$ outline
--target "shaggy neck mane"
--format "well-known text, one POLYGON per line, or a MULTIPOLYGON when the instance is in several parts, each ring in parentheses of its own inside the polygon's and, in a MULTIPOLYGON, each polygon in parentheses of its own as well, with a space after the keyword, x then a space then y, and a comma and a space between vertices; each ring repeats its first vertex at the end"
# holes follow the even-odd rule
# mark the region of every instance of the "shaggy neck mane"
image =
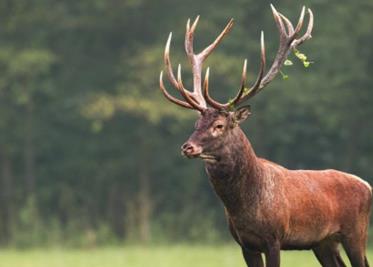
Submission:
POLYGON ((238 127, 229 132, 229 135, 216 153, 220 160, 214 163, 206 163, 206 168, 210 181, 219 197, 220 197, 229 211, 233 211, 240 208, 242 204, 248 200, 247 198, 251 198, 257 195, 258 186, 256 186, 262 178, 262 173, 261 162, 256 156, 254 151, 249 141, 243 131, 238 127))

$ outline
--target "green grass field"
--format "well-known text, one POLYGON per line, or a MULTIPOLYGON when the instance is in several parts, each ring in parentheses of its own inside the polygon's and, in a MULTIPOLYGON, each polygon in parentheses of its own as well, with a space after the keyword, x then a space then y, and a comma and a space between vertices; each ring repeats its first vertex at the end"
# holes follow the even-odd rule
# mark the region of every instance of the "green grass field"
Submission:
MULTIPOLYGON (((242 267, 246 266, 244 263, 238 246, 232 245, 211 246, 193 245, 177 245, 173 246, 164 246, 144 247, 132 246, 90 249, 85 250, 65 249, 44 249, 22 250, 0 250, 0 267, 242 267)), ((301 252, 282 252, 281 257, 282 266, 291 267, 304 267, 319 266, 311 251, 303 251, 301 252)), ((373 249, 368 256, 370 262, 373 262, 373 249)))

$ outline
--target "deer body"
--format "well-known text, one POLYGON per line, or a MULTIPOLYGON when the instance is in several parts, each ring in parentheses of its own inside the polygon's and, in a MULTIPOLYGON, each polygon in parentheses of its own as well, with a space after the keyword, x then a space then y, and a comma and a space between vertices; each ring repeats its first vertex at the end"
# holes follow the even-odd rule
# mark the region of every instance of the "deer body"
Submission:
POLYGON ((289 170, 281 166, 256 156, 248 140, 240 128, 235 128, 234 146, 224 145, 221 151, 215 152, 224 154, 224 161, 217 163, 206 163, 206 170, 212 185, 226 208, 226 213, 232 234, 240 245, 255 251, 265 252, 268 243, 276 239, 280 242, 281 249, 309 249, 329 240, 341 240, 344 230, 353 228, 357 222, 365 229, 368 223, 366 214, 369 214, 372 195, 371 188, 367 183, 353 175, 333 170, 314 171, 310 170, 289 170))
POLYGON ((309 170, 289 170, 272 162, 257 157, 249 141, 238 125, 251 115, 250 106, 238 106, 254 96, 270 83, 279 72, 290 51, 310 39, 313 26, 313 14, 308 8, 309 22, 304 36, 298 37, 304 21, 305 8, 303 8, 296 27, 271 5, 275 21, 280 34, 280 44, 275 58, 267 73, 265 73, 266 62, 263 31, 261 35, 261 57, 259 73, 253 87, 246 88, 246 59, 243 66, 240 90, 231 102, 223 104, 218 102, 209 95, 209 68, 207 68, 202 88, 201 76, 203 63, 233 26, 232 18, 215 41, 198 54, 194 53, 193 40, 199 17, 190 25, 189 19, 186 26, 185 48, 189 61, 192 65, 194 91, 187 90, 182 82, 180 65, 175 79, 169 53, 172 34, 168 39, 164 54, 167 76, 170 82, 178 91, 185 100, 179 99, 168 93, 163 82, 163 71, 160 76, 160 89, 167 99, 180 106, 198 111, 199 115, 194 132, 182 147, 182 154, 189 158, 200 158, 205 161, 206 169, 210 181, 215 191, 224 204, 230 230, 234 238, 241 247, 245 261, 251 267, 264 267, 262 253, 267 267, 280 267, 280 249, 312 249, 322 267, 346 267, 339 253, 338 244, 342 244, 353 267, 369 267, 365 254, 372 196, 372 191, 370 185, 353 175, 334 170, 313 171, 309 170))

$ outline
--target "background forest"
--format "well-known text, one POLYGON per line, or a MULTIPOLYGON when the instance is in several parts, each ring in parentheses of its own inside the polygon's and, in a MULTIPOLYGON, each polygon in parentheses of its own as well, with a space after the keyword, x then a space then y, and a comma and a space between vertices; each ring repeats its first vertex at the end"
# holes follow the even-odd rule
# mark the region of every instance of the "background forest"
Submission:
MULTIPOLYGON (((268 1, 234 0, 177 1, 173 0, 81 0, 77 1, 27 0, 0 0, 0 245, 22 247, 55 244, 74 246, 91 246, 126 242, 141 243, 184 241, 212 242, 229 240, 222 206, 210 187, 201 161, 187 160, 180 155, 180 146, 192 131, 196 113, 178 107, 165 100, 158 89, 159 72, 163 67, 163 50, 169 31, 173 32, 172 56, 174 64, 182 62, 186 84, 191 85, 190 71, 183 49, 185 23, 190 16, 202 15, 195 39, 197 50, 211 42, 232 16, 236 26, 206 63, 211 67, 210 86, 213 96, 222 101, 234 96, 238 88, 243 60, 248 57, 249 80, 253 81, 259 66, 259 38, 261 29, 265 31, 268 61, 274 57, 278 43, 278 35, 268 1)), ((281 69, 288 79, 279 77, 251 102, 254 115, 243 126, 258 155, 291 168, 334 168, 353 173, 373 183, 373 80, 371 74, 373 67, 373 2, 369 0, 284 0, 271 2, 295 23, 303 4, 312 9, 315 15, 314 37, 299 49, 313 62, 307 69, 293 54, 290 58, 294 64, 281 69)))

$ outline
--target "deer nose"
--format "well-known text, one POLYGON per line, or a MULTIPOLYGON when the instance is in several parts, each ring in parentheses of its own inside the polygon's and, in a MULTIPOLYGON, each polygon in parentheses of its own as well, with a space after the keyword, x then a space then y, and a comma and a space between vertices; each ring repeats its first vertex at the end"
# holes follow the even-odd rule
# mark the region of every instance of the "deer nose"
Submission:
POLYGON ((181 148, 182 152, 182 154, 188 157, 194 157, 200 155, 202 152, 202 147, 195 144, 196 143, 191 142, 187 142, 183 144, 181 148))

